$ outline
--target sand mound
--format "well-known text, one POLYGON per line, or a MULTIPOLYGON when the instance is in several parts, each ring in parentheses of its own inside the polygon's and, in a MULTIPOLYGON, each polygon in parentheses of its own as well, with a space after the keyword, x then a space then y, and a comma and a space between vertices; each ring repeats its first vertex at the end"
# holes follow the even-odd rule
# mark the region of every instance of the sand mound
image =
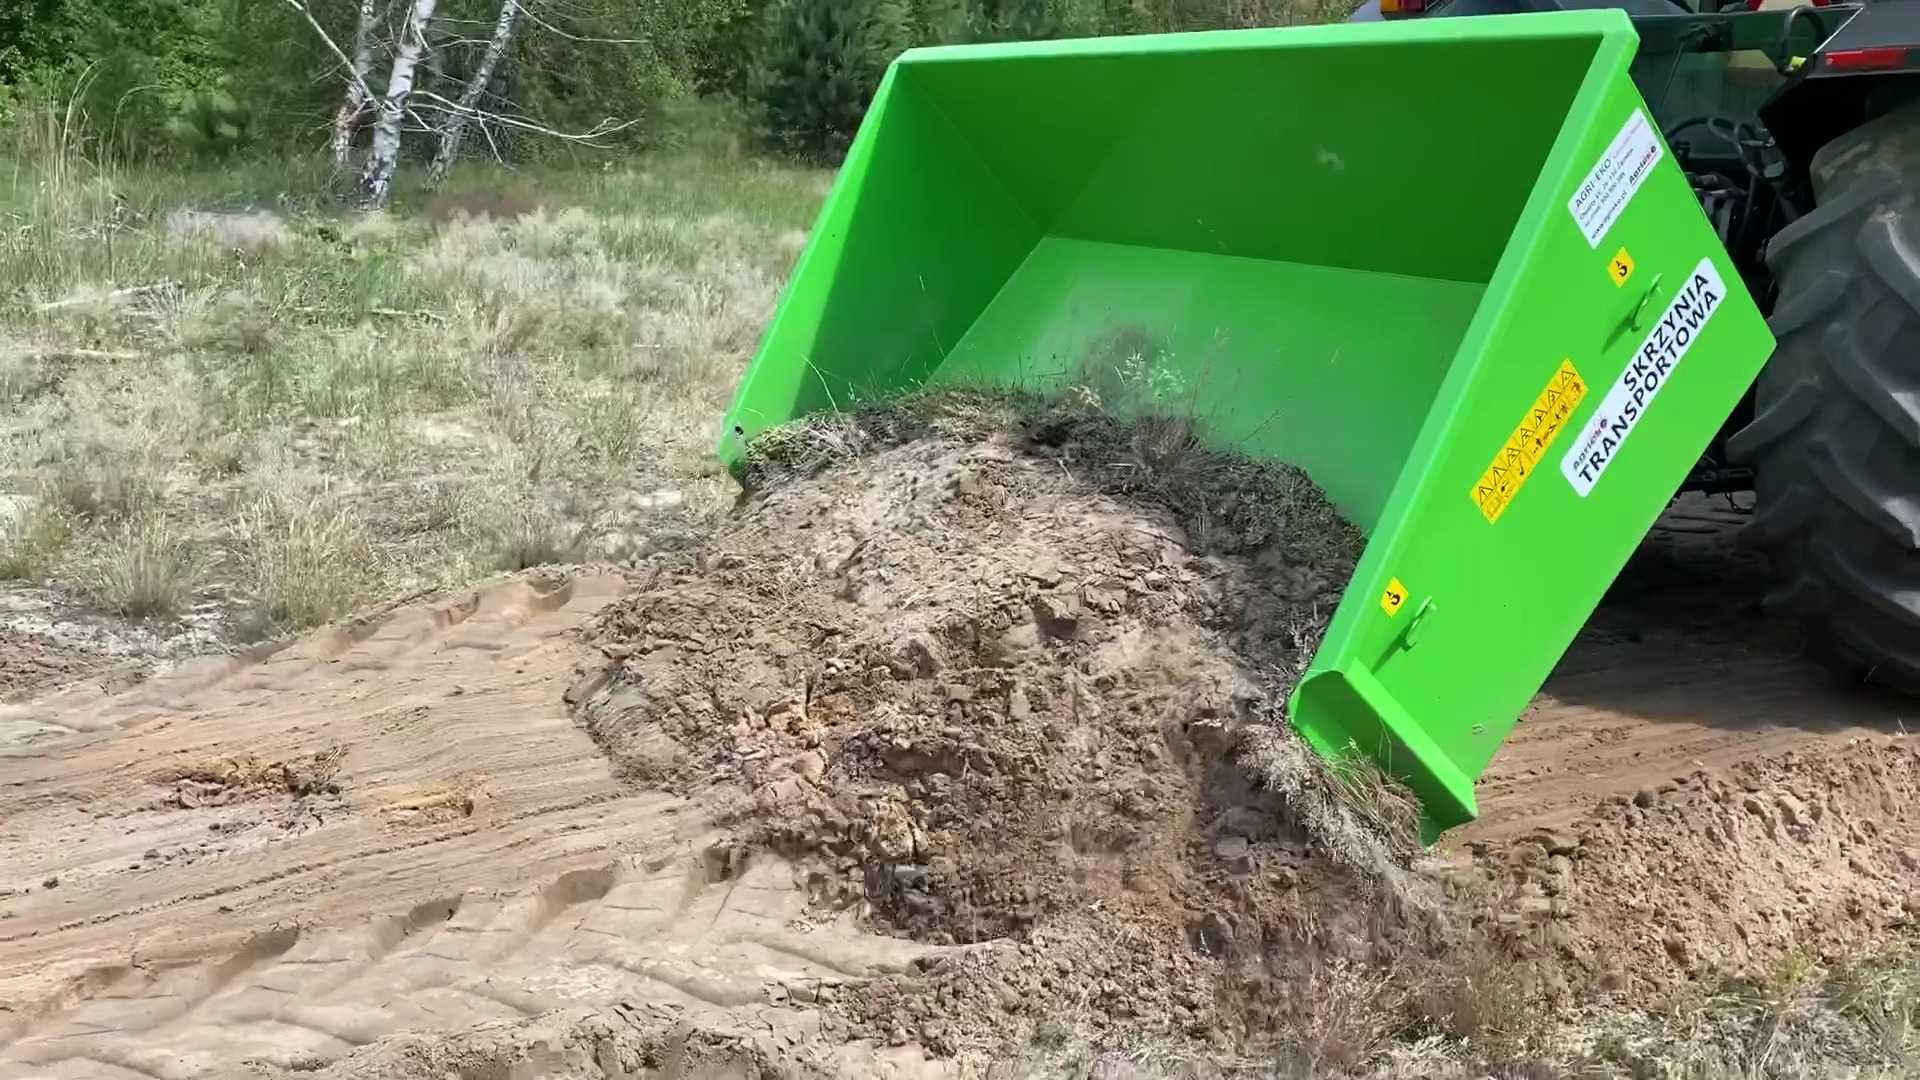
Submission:
POLYGON ((1140 432, 1065 413, 983 426, 949 412, 902 446, 883 446, 904 431, 852 432, 857 463, 775 487, 703 554, 653 564, 651 579, 601 617, 597 636, 614 669, 576 693, 583 723, 629 779, 683 790, 721 786, 739 790, 736 823, 748 839, 797 861, 814 902, 826 909, 856 907, 890 930, 932 943, 1003 943, 940 963, 933 991, 868 984, 840 1004, 862 1032, 954 1051, 1006 1025, 1074 1015, 1091 1028, 1228 1039, 1262 1021, 1260 1011, 1233 1003, 1232 986, 1346 956, 1358 961, 1391 928, 1373 918, 1379 901, 1404 900, 1408 803, 1379 788, 1358 813, 1332 792, 1333 778, 1284 731, 1283 704, 1336 605, 1361 543, 1304 478, 1291 470, 1206 458, 1168 431, 1143 448, 1140 432), (1289 954, 1276 959, 1267 937, 1285 928, 1289 954))

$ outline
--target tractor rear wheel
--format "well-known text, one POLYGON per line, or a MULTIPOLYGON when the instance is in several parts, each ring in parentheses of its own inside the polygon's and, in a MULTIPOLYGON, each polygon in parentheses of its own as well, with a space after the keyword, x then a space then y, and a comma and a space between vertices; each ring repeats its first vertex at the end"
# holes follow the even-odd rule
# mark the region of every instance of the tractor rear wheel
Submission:
POLYGON ((1780 583, 1767 602, 1803 620, 1811 647, 1866 679, 1920 694, 1920 107, 1905 107, 1860 127, 1824 146, 1811 164, 1818 207, 1772 238, 1766 256, 1780 289, 1770 324, 1779 344, 1757 383, 1755 418, 1730 444, 1731 454, 1754 464, 1758 503, 1747 534, 1767 549, 1780 583))

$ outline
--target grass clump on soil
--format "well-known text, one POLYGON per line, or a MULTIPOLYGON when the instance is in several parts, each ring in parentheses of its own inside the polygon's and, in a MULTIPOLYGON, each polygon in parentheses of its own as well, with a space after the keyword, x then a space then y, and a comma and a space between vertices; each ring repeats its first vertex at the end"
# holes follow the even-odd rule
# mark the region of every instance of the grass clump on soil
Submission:
POLYGON ((495 562, 500 569, 515 571, 578 561, 585 548, 585 525, 570 524, 560 515, 540 505, 523 503, 504 512, 504 519, 495 526, 495 562))
POLYGON ((108 534, 106 544, 87 558, 81 577, 82 587, 109 611, 135 619, 173 616, 183 611, 197 585, 201 566, 188 541, 169 523, 157 515, 145 515, 124 521, 108 534))
POLYGON ((264 493, 237 516, 232 538, 258 618, 273 629, 298 629, 317 625, 346 615, 371 591, 378 576, 365 523, 326 490, 311 495, 282 491, 264 493))
POLYGON ((36 499, 16 508, 0 530, 0 578, 38 583, 48 578, 72 539, 72 527, 66 516, 42 499, 36 499))

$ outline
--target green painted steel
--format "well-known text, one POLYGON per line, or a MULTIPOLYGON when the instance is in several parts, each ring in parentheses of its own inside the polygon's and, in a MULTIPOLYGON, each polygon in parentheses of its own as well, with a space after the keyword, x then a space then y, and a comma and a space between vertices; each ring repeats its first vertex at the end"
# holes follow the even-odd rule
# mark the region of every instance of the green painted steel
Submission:
POLYGON ((1645 107, 1627 74, 1638 40, 1623 12, 1599 11, 915 50, 890 69, 725 423, 720 454, 737 465, 746 438, 799 415, 930 383, 1114 387, 1120 409, 1155 394, 1191 410, 1207 440, 1302 465, 1370 538, 1365 554, 1289 714, 1321 753, 1367 752, 1419 792, 1433 831, 1472 819, 1476 778, 1772 348, 1769 334, 1656 131, 1626 131, 1645 107), (1624 250, 1633 265, 1620 283, 1613 256, 1624 250), (1615 426, 1585 437, 1603 410, 1615 426))

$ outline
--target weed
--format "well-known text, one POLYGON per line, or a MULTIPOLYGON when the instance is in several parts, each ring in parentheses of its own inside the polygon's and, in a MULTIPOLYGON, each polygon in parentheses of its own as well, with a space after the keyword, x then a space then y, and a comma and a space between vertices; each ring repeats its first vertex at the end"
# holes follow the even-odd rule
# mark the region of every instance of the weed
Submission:
POLYGON ((583 523, 569 523, 559 514, 529 502, 511 508, 490 530, 490 539, 496 568, 513 571, 578 561, 586 547, 590 526, 583 523))
POLYGON ((1382 1054, 1402 1027, 1406 991, 1386 972, 1342 959, 1318 963, 1302 985, 1289 988, 1299 998, 1294 1011, 1304 1018, 1289 1055, 1307 1076, 1354 1070, 1370 1064, 1382 1054))
POLYGON ((1544 1024, 1544 1012, 1530 982, 1530 971, 1523 965, 1498 955, 1492 946, 1481 941, 1460 955, 1449 956, 1409 982, 1415 983, 1413 1005, 1424 1026, 1452 1040, 1462 1040, 1478 1048, 1482 1054, 1504 1057, 1518 1054, 1538 1040, 1544 1024))
POLYGON ((621 388, 611 388, 583 396, 567 417, 582 451, 603 464, 618 468, 629 465, 648 453, 642 420, 646 413, 647 397, 643 392, 621 388))
POLYGON ((64 459, 54 466, 43 482, 40 496, 62 513, 85 522, 109 523, 129 520, 142 515, 157 503, 160 494, 158 482, 141 467, 123 462, 113 462, 102 452, 84 453, 64 459))
POLYGON ((72 539, 72 529, 68 518, 40 498, 16 508, 0 531, 0 577, 35 582, 45 581, 72 539))
POLYGON ((235 523, 231 539, 244 571, 255 606, 272 626, 294 629, 317 625, 344 615, 366 598, 377 578, 369 539, 358 515, 324 489, 316 493, 270 492, 260 495, 235 523))
POLYGON ((58 382, 57 374, 49 370, 45 364, 37 362, 24 352, 0 348, 0 405, 18 406, 54 388, 58 382))
POLYGON ((186 539, 159 514, 145 514, 125 521, 109 533, 105 547, 82 562, 81 588, 107 609, 130 618, 169 617, 182 611, 196 586, 200 565, 186 539))
POLYGON ((237 476, 245 469, 248 439, 241 433, 229 431, 204 436, 191 444, 187 451, 187 457, 205 477, 215 479, 237 476))

